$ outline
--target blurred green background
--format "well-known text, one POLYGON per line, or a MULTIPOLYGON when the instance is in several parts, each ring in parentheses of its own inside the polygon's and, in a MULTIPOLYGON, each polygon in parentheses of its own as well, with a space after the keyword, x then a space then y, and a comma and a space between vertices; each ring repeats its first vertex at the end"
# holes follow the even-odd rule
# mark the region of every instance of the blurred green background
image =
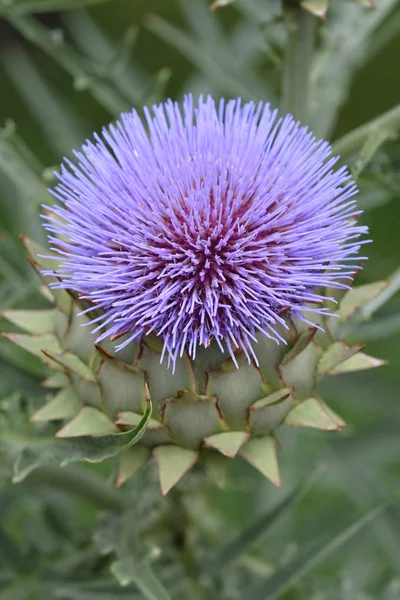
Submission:
MULTIPOLYGON (((26 0, 19 4, 35 13, 34 21, 13 24, 0 19, 0 123, 3 127, 0 161, 6 174, 0 172, 0 307, 40 306, 36 277, 26 260, 18 235, 22 232, 44 242, 38 214, 40 203, 46 200, 46 186, 52 183, 51 168, 121 111, 170 98, 180 99, 186 91, 267 101, 279 106, 286 33, 280 20, 280 3, 269 0, 242 0, 212 13, 209 0, 114 0, 85 8, 55 12, 55 2, 26 0), (23 27, 39 42, 34 44, 21 37, 23 27), (38 35, 37 27, 49 28, 38 35)), ((210 487, 204 507, 199 498, 199 520, 213 532, 216 545, 245 527, 320 464, 326 468, 296 508, 251 550, 250 563, 256 577, 292 559, 309 540, 338 532, 356 512, 400 489, 400 299, 397 295, 365 325, 356 339, 367 342, 369 354, 387 360, 389 365, 363 373, 324 379, 320 393, 350 423, 342 434, 284 430, 281 459, 284 489, 276 490, 238 460, 233 465, 225 492, 210 487)), ((33 598, 114 598, 114 592, 84 591, 83 581, 102 573, 102 559, 88 554, 100 516, 95 504, 29 476, 25 483, 10 484, 8 458, 3 456, 0 503, 0 599, 33 598), (48 564, 57 559, 71 565, 74 556, 79 564, 73 572, 78 584, 62 587, 63 574, 48 587, 37 588, 37 581, 46 581, 48 564), (23 558, 36 555, 38 575, 30 576, 23 558), (11 560, 14 551, 19 556, 18 570, 11 560)), ((334 140, 399 103, 400 2, 377 0, 375 12, 340 0, 333 1, 326 23, 318 22, 310 109, 307 119, 313 130, 334 140)), ((281 596, 287 600, 400 600, 400 508, 394 504, 358 535, 281 596)), ((369 225, 372 244, 367 246, 368 261, 358 280, 363 283, 388 278, 400 264, 400 143, 394 138, 378 151, 359 180, 363 222, 369 225)), ((0 397, 6 399, 15 392, 12 401, 40 403, 42 363, 0 339, 0 397)), ((88 468, 94 476, 107 477, 113 465, 88 468)), ((125 494, 134 496, 136 483, 128 484, 125 494)), ((235 571, 229 597, 235 597, 235 571)), ((64 2, 78 7, 85 2, 64 2)), ((2 331, 10 328, 1 320, 2 331)))

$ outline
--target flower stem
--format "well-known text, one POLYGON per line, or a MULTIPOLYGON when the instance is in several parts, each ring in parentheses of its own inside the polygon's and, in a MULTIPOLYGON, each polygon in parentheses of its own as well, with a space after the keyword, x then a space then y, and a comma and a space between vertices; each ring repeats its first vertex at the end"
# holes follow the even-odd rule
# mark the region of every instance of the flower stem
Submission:
POLYGON ((283 111, 290 113, 297 119, 308 125, 309 109, 309 85, 311 60, 314 44, 316 24, 316 17, 290 0, 284 0, 284 18, 288 36, 287 41, 282 83, 283 111))
POLYGON ((207 591, 200 580, 200 569, 194 551, 193 542, 190 538, 190 525, 185 504, 179 490, 173 489, 170 493, 172 502, 171 511, 171 524, 176 544, 187 579, 191 587, 191 598, 198 600, 207 600, 210 598, 207 591))

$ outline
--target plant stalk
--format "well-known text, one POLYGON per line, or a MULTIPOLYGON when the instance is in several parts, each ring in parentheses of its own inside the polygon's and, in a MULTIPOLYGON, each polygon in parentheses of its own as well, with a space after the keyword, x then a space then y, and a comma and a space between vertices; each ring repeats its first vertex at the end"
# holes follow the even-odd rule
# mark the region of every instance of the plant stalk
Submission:
POLYGON ((292 1, 284 0, 283 5, 283 12, 288 36, 284 63, 282 84, 283 112, 292 114, 294 118, 308 125, 309 111, 309 90, 311 59, 314 46, 316 23, 316 17, 292 1))

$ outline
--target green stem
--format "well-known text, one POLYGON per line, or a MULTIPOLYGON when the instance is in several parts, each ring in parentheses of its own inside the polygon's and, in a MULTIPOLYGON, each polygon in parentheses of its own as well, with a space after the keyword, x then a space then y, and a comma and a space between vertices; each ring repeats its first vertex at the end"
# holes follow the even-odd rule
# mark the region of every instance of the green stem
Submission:
POLYGON ((283 112, 289 112, 297 119, 307 124, 309 115, 309 88, 311 60, 314 44, 316 24, 316 17, 307 11, 287 0, 284 4, 284 16, 288 35, 283 73, 283 112))
POLYGON ((341 138, 333 144, 332 150, 334 154, 338 154, 342 156, 350 154, 364 144, 373 132, 385 130, 389 133, 394 135, 400 131, 400 103, 399 105, 381 115, 365 124, 355 129, 341 138))
POLYGON ((106 485, 102 479, 86 470, 73 468, 60 468, 49 466, 44 466, 30 473, 24 481, 29 485, 48 486, 66 491, 86 499, 102 509, 109 510, 118 513, 122 513, 127 507, 127 503, 123 495, 117 490, 106 485))
POLYGON ((181 493, 175 487, 170 493, 172 502, 171 515, 171 524, 176 545, 178 549, 183 567, 187 578, 191 585, 193 595, 190 597, 197 600, 209 600, 209 596, 207 591, 200 581, 201 574, 192 543, 190 539, 189 530, 190 525, 185 505, 182 499, 181 493))

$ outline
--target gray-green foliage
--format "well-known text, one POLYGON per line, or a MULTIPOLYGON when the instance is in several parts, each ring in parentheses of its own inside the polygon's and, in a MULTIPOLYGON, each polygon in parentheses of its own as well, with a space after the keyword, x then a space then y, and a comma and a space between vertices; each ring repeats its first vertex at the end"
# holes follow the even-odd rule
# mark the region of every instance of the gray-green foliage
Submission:
MULTIPOLYGON (((334 148, 351 167, 360 187, 360 205, 367 213, 363 218, 371 225, 374 244, 367 248, 371 259, 362 276, 362 284, 391 276, 392 284, 360 314, 361 328, 348 332, 354 343, 368 342, 368 352, 390 360, 391 364, 379 373, 325 380, 321 393, 351 424, 341 437, 316 433, 287 431, 284 435, 283 491, 274 491, 239 462, 228 472, 226 490, 220 493, 199 471, 168 500, 161 500, 152 467, 140 473, 123 490, 114 489, 114 460, 98 466, 56 468, 51 464, 32 471, 22 483, 10 484, 12 455, 3 451, 1 460, 0 517, 0 600, 88 600, 193 598, 315 600, 397 600, 399 596, 400 557, 398 505, 381 501, 395 495, 399 487, 399 419, 398 406, 400 330, 398 288, 400 193, 399 98, 398 68, 400 9, 396 0, 376 0, 374 11, 344 0, 332 0, 324 25, 307 12, 302 16, 315 32, 315 51, 309 53, 307 65, 296 52, 299 42, 296 29, 287 37, 287 16, 283 18, 279 1, 241 0, 211 13, 208 0, 139 3, 91 0, 0 0, 0 15, 12 24, 14 34, 0 52, 1 113, 0 156, 0 304, 2 309, 42 308, 46 306, 17 234, 22 233, 44 242, 38 216, 40 204, 48 201, 47 185, 52 182, 53 166, 96 129, 123 110, 181 95, 184 91, 267 100, 278 106, 282 101, 282 69, 288 68, 283 106, 301 115, 317 134, 336 138, 334 148), (319 461, 326 469, 302 499, 293 489, 319 461), (64 10, 46 25, 31 15, 64 10), (24 43, 14 35, 17 30, 28 40, 24 43), (296 65, 301 66, 297 78, 292 77, 296 65)), ((0 339, 0 424, 4 442, 11 431, 19 431, 13 449, 25 447, 26 435, 38 434, 36 453, 55 431, 30 425, 26 418, 42 405, 49 390, 38 385, 45 373, 40 359, 0 339)), ((18 475, 35 466, 35 450, 21 456, 18 475)))

